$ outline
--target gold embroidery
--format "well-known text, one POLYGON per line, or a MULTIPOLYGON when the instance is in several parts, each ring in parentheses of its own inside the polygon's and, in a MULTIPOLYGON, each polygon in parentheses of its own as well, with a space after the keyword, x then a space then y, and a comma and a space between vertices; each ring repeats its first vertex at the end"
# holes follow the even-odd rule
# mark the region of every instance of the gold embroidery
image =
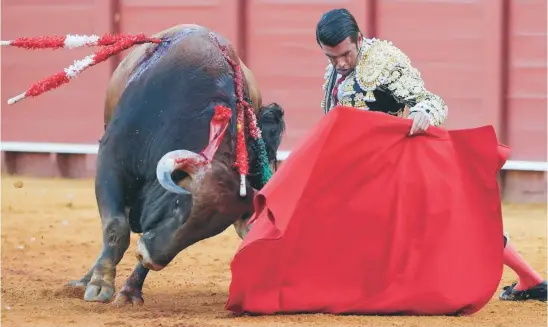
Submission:
MULTIPOLYGON (((410 60, 401 50, 394 46, 391 42, 373 39, 364 39, 364 45, 360 50, 358 62, 355 71, 347 77, 343 83, 342 96, 338 103, 332 103, 332 107, 338 104, 368 109, 367 103, 376 101, 373 91, 378 88, 390 93, 397 102, 407 105, 410 109, 408 113, 421 112, 428 114, 432 124, 438 126, 447 119, 447 107, 442 98, 427 90, 418 70, 412 66, 410 60), (356 88, 363 90, 363 92, 356 92, 356 88)), ((328 84, 334 72, 331 63, 327 64, 322 87, 324 95, 320 105, 325 113, 331 108, 326 108, 326 99, 331 96, 327 91, 328 84)), ((391 115, 402 117, 406 111, 402 109, 395 112, 387 112, 391 115)))
POLYGON ((423 112, 429 116, 431 124, 435 126, 439 126, 446 120, 447 114, 447 106, 442 98, 434 94, 425 88, 424 82, 418 69, 412 66, 408 57, 403 54, 400 50, 394 47, 399 59, 390 76, 395 76, 387 83, 386 87, 391 90, 395 100, 406 105, 410 108, 410 112, 423 112))
POLYGON ((321 107, 324 112, 327 112, 326 105, 327 88, 333 69, 331 63, 328 63, 328 64, 325 69, 324 80, 324 82, 322 86, 323 93, 323 98, 321 102, 321 107))
POLYGON ((368 107, 364 99, 365 99, 365 97, 363 93, 358 92, 358 93, 355 94, 354 99, 354 107, 359 108, 368 109, 368 107))
POLYGON ((375 99, 374 94, 372 91, 367 91, 365 97, 364 96, 365 101, 372 102, 376 101, 376 97, 375 99))
POLYGON ((402 108, 396 111, 389 111, 388 114, 394 116, 399 117, 403 117, 404 112, 404 108, 402 108))
POLYGON ((366 92, 366 101, 371 102, 375 101, 373 91, 382 84, 389 77, 396 60, 392 53, 392 48, 395 48, 390 42, 378 40, 373 40, 373 41, 364 53, 361 55, 356 67, 357 84, 366 92))
POLYGON ((373 40, 370 46, 361 56, 356 67, 357 83, 366 92, 365 101, 370 102, 375 101, 373 91, 377 88, 388 89, 397 102, 407 105, 410 109, 410 113, 419 111, 429 115, 432 124, 438 126, 446 120, 447 114, 447 107, 442 98, 427 90, 424 85, 424 82, 418 70, 412 66, 409 57, 391 43, 387 41, 373 40))
POLYGON ((341 105, 346 106, 352 107, 353 106, 351 96, 349 95, 344 95, 346 96, 342 96, 339 102, 341 105))
POLYGON ((322 86, 322 88, 325 92, 327 89, 327 87, 332 70, 332 65, 330 64, 328 64, 325 69, 324 80, 324 82, 322 86))
POLYGON ((354 87, 356 83, 354 78, 352 77, 354 76, 350 76, 345 79, 343 88, 343 92, 347 93, 351 93, 351 94, 355 93, 354 87))

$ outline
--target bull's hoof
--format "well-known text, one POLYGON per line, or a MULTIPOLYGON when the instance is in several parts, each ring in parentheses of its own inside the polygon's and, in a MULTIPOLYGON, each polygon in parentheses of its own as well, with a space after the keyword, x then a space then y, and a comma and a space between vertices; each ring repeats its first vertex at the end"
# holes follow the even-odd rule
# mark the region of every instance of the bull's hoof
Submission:
POLYGON ((87 285, 87 283, 83 281, 79 280, 72 280, 74 281, 70 281, 64 285, 63 290, 64 294, 69 295, 72 297, 82 298, 84 296, 87 285))
POLYGON ((130 304, 140 306, 144 304, 144 300, 141 291, 137 289, 133 288, 134 289, 124 287, 120 291, 113 302, 113 306, 119 307, 130 304))
POLYGON ((80 280, 72 280, 65 284, 66 287, 76 288, 84 290, 87 286, 87 282, 80 280))
POLYGON ((102 281, 95 282, 91 281, 93 282, 88 283, 84 296, 84 300, 88 302, 101 302, 105 303, 110 301, 114 294, 114 285, 109 284, 102 281))

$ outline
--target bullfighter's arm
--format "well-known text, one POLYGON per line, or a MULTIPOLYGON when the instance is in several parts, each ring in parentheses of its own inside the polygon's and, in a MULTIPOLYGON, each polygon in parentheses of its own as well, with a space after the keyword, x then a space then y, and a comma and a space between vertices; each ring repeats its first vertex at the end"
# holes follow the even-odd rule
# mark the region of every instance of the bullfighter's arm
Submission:
POLYGON ((376 76, 375 80, 366 80, 362 79, 359 83, 368 86, 374 83, 380 88, 392 94, 395 100, 408 106, 410 114, 414 112, 422 112, 426 114, 430 117, 430 123, 435 126, 443 124, 447 118, 448 112, 448 108, 443 99, 426 88, 420 73, 412 64, 408 56, 390 42, 377 40, 371 47, 368 56, 369 65, 363 65, 360 74, 362 76, 376 76), (372 69, 372 74, 367 71, 372 69))
POLYGON ((329 80, 333 71, 333 67, 331 63, 329 61, 327 65, 325 68, 324 78, 324 82, 322 86, 322 91, 323 91, 321 103, 321 107, 324 112, 327 113, 326 108, 326 94, 328 86, 329 80))

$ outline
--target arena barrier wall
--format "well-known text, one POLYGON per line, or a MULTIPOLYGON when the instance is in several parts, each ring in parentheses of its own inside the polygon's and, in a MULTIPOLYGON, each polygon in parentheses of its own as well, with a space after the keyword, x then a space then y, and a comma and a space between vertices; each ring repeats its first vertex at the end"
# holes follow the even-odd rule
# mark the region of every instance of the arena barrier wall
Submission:
MULTIPOLYGON (((198 23, 214 29, 230 39, 246 63, 253 71, 262 89, 264 102, 279 102, 286 110, 288 133, 281 147, 280 160, 284 159, 293 147, 323 114, 319 107, 324 71, 327 61, 317 45, 314 34, 315 25, 323 12, 335 7, 346 7, 354 13, 366 36, 390 40, 410 56, 412 62, 422 73, 428 88, 444 97, 450 109, 446 128, 462 128, 489 124, 495 126, 501 141, 512 147, 512 154, 501 175, 504 198, 510 201, 531 202, 546 201, 547 142, 546 39, 546 0, 459 1, 428 2, 375 0, 371 1, 351 0, 339 1, 229 0, 157 1, 153 4, 146 0, 64 1, 50 1, 28 0, 24 2, 4 1, 2 11, 2 40, 8 40, 15 37, 58 34, 151 33, 182 23, 198 23)), ((6 105, 7 99, 24 91, 29 85, 58 71, 90 53, 93 49, 27 51, 16 48, 3 47, 2 52, 2 172, 44 176, 93 177, 97 146, 103 127, 103 101, 109 75, 127 52, 90 69, 69 84, 35 98, 26 99, 13 106, 6 105)))

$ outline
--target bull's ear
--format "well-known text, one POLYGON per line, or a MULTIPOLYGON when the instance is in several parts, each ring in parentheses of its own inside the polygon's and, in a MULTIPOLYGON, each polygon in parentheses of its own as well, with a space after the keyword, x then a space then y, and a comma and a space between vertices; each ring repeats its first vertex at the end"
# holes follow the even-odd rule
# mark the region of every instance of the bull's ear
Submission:
POLYGON ((281 106, 277 103, 274 102, 262 107, 261 108, 261 114, 270 115, 271 115, 272 118, 276 119, 277 122, 282 122, 285 114, 285 112, 282 106, 281 106))
POLYGON ((258 119, 258 124, 263 133, 263 137, 270 162, 271 161, 275 160, 278 149, 284 135, 286 127, 284 117, 284 110, 278 103, 271 103, 261 108, 258 119))
POLYGON ((261 108, 258 119, 259 126, 263 126, 267 129, 266 125, 270 125, 269 129, 272 129, 280 138, 285 132, 286 126, 284 117, 285 113, 283 108, 279 104, 275 103, 271 103, 261 108))

